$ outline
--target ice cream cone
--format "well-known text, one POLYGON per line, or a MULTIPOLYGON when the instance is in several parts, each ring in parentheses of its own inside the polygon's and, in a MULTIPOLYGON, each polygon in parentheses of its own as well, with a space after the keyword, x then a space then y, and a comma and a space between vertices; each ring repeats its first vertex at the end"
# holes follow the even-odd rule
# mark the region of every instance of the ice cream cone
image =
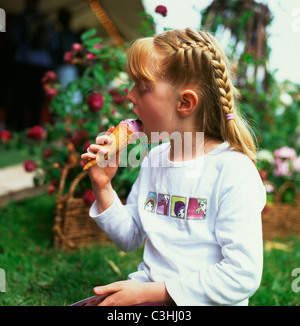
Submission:
POLYGON ((140 124, 134 122, 137 120, 129 119, 123 121, 117 125, 113 132, 109 135, 114 141, 110 144, 102 145, 109 152, 103 156, 99 156, 96 158, 89 161, 83 168, 83 170, 87 170, 96 164, 99 164, 111 157, 115 155, 118 151, 122 151, 129 143, 129 141, 134 139, 134 137, 130 138, 133 134, 139 131, 137 125, 139 126, 140 124), (134 125, 133 127, 132 122, 134 125))

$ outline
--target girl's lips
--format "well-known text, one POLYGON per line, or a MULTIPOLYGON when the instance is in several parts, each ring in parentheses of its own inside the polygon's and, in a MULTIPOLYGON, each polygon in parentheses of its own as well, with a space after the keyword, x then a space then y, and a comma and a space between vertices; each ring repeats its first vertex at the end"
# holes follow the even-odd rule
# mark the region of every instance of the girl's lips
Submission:
POLYGON ((143 132, 143 124, 141 120, 139 119, 137 119, 137 123, 139 124, 139 131, 142 132, 143 132))
POLYGON ((135 111, 133 109, 132 111, 137 117, 137 119, 136 119, 139 124, 140 128, 140 130, 138 131, 143 132, 144 131, 143 127, 143 123, 142 122, 139 118, 135 111))

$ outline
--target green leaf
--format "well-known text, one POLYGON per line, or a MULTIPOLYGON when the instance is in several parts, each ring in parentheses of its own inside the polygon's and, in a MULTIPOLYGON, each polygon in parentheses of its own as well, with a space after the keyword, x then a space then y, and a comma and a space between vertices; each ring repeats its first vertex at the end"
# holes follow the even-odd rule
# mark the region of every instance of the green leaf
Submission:
POLYGON ((93 72, 95 77, 101 86, 105 86, 106 84, 106 80, 104 74, 104 73, 101 66, 98 65, 94 67, 94 71, 93 72))
POLYGON ((96 28, 92 28, 94 29, 91 29, 85 32, 81 35, 81 40, 84 41, 94 36, 97 32, 96 28))
POLYGON ((86 45, 88 47, 92 47, 96 45, 97 44, 101 43, 103 40, 102 38, 98 37, 96 38, 85 40, 83 41, 84 45, 86 45))

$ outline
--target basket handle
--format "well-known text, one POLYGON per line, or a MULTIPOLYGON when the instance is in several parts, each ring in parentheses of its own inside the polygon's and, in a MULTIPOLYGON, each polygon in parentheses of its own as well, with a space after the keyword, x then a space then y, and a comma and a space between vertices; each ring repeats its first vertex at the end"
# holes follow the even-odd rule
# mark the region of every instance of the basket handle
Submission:
POLYGON ((295 195, 296 193, 296 187, 294 183, 292 182, 286 182, 282 184, 278 190, 276 195, 275 200, 276 202, 280 202, 284 193, 287 189, 292 189, 295 195))
POLYGON ((87 175, 87 171, 82 171, 73 181, 71 184, 68 195, 68 198, 73 198, 74 192, 79 182, 87 175))
POLYGON ((74 165, 69 164, 68 163, 62 171, 60 181, 58 192, 56 197, 58 202, 60 201, 64 188, 66 179, 67 176, 69 171, 74 165))

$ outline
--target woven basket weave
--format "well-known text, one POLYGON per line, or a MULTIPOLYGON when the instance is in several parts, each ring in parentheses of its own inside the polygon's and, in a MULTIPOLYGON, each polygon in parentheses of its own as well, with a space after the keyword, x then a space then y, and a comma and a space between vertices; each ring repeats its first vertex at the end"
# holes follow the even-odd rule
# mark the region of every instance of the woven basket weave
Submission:
POLYGON ((54 238, 54 248, 71 249, 75 249, 95 244, 95 242, 108 242, 110 241, 106 234, 101 230, 89 215, 89 207, 87 207, 82 198, 74 198, 74 194, 76 187, 82 179, 84 179, 87 175, 86 171, 81 172, 73 181, 68 192, 63 195, 63 191, 65 186, 65 182, 69 171, 72 167, 72 165, 67 165, 62 174, 56 201, 56 214, 53 228, 54 238))
POLYGON ((287 237, 291 235, 296 235, 300 236, 300 204, 299 195, 297 196, 295 184, 291 182, 286 182, 281 186, 276 194, 275 193, 274 203, 270 204, 264 211, 262 215, 262 219, 263 231, 264 239, 268 240, 274 238, 283 238, 287 237), (295 199, 294 203, 282 203, 282 197, 284 193, 287 189, 291 189, 294 193, 294 197, 295 199))

